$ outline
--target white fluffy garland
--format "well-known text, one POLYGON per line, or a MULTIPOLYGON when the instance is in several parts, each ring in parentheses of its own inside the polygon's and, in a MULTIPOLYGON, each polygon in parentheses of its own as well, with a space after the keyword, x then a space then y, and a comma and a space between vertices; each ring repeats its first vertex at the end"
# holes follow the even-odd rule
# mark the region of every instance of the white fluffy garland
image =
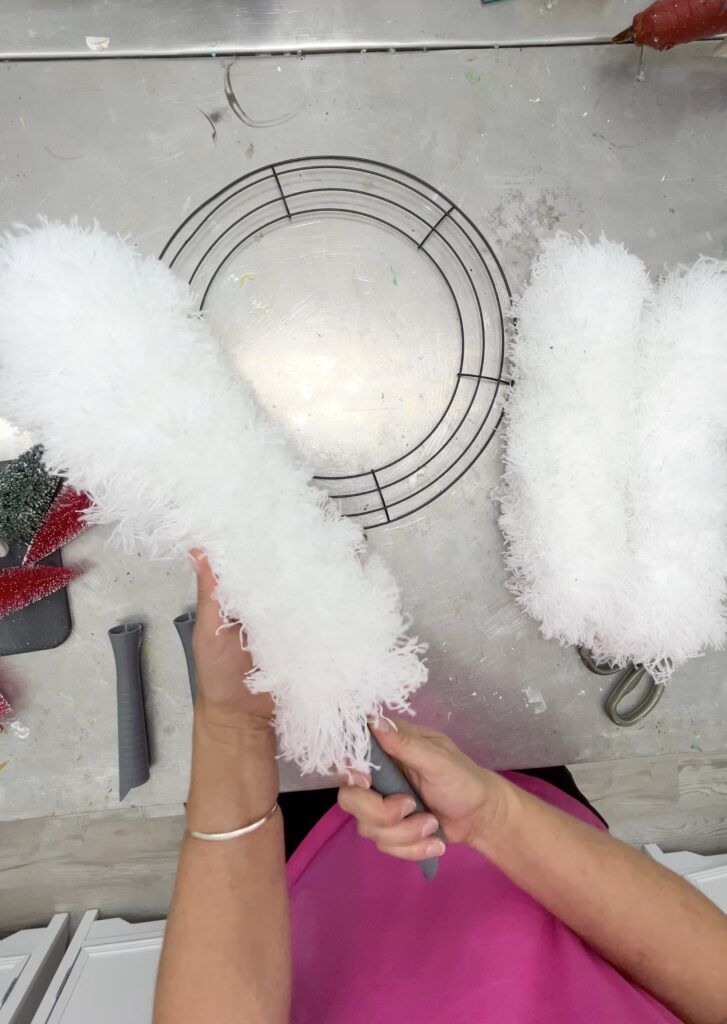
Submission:
POLYGON ((654 290, 643 263, 620 246, 602 239, 597 244, 560 234, 546 243, 516 309, 517 321, 512 361, 515 386, 506 411, 504 482, 501 495, 501 525, 506 538, 511 587, 524 609, 541 622, 544 635, 591 648, 597 659, 620 665, 643 662, 660 681, 708 646, 722 647, 725 636, 724 601, 727 553, 727 264, 701 259, 691 270, 673 270, 654 290))
POLYGON ((620 619, 620 596, 611 581, 627 574, 628 544, 625 498, 630 446, 629 403, 636 371, 636 348, 643 305, 651 291, 642 263, 619 245, 603 242, 596 246, 561 234, 545 244, 532 270, 532 279, 513 311, 518 319, 512 354, 513 390, 506 408, 506 451, 501 526, 509 542, 507 557, 512 586, 526 610, 543 624, 543 633, 569 644, 585 643, 602 654, 602 633, 620 619))
POLYGON ((629 629, 624 646, 630 661, 647 664, 656 678, 666 679, 677 664, 700 654, 707 647, 721 649, 725 642, 727 581, 727 263, 702 258, 692 268, 676 268, 659 283, 652 302, 646 307, 642 324, 634 403, 636 430, 631 473, 632 545, 635 563, 631 606, 624 625, 629 629))
POLYGON ((140 540, 155 555, 183 555, 191 545, 203 546, 218 577, 218 594, 225 616, 245 622, 258 670, 248 682, 252 690, 273 694, 281 754, 296 760, 305 773, 346 765, 362 770, 368 763, 367 717, 387 708, 401 710, 426 677, 419 643, 408 635, 396 582, 378 557, 365 555, 362 530, 339 516, 323 494, 309 484, 311 473, 292 453, 281 433, 263 418, 248 388, 231 374, 205 320, 197 315, 190 290, 156 259, 140 257, 129 245, 98 230, 53 224, 5 237, 0 243, 0 362, 3 410, 44 444, 49 465, 93 496, 97 522, 116 523, 115 538, 126 546, 140 540))

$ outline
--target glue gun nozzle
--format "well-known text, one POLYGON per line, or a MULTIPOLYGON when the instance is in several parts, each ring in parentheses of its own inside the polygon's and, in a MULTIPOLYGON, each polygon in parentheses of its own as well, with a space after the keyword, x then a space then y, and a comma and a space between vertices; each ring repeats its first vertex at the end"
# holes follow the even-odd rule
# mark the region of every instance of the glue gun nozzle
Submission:
POLYGON ((614 36, 611 41, 616 44, 633 43, 634 41, 634 33, 633 26, 631 26, 614 36))

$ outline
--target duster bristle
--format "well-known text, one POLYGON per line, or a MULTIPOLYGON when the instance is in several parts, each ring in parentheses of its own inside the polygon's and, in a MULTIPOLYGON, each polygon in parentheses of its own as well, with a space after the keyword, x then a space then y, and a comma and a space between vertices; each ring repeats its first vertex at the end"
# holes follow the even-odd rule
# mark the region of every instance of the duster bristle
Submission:
POLYGON ((401 709, 426 677, 421 645, 407 634, 396 582, 377 557, 365 557, 362 529, 335 513, 322 493, 310 485, 311 471, 293 455, 281 433, 262 417, 249 388, 233 376, 206 322, 197 314, 190 290, 156 259, 140 257, 129 245, 98 230, 53 224, 5 238, 0 245, 0 352, 3 401, 10 416, 44 443, 48 465, 93 498, 92 521, 116 524, 115 537, 121 544, 144 543, 152 555, 183 555, 192 544, 204 548, 218 579, 218 596, 225 616, 244 622, 257 668, 249 688, 274 695, 280 751, 307 772, 345 766, 362 769, 368 764, 367 718, 386 708, 401 709))

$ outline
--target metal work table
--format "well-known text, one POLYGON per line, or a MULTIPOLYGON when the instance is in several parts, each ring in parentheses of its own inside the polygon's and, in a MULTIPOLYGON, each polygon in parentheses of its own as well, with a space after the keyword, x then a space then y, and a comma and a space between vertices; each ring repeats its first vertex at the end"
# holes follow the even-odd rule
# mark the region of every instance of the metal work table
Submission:
MULTIPOLYGON (((539 240, 560 228, 622 239, 656 271, 666 262, 727 254, 727 223, 715 214, 727 198, 727 64, 713 57, 715 43, 698 43, 663 55, 647 54, 644 81, 636 81, 637 49, 592 45, 370 54, 8 61, 0 66, 0 186, 2 227, 36 217, 96 219, 106 228, 130 236, 143 252, 157 254, 184 216, 225 184, 260 165, 306 155, 336 153, 381 160, 418 175, 440 189, 469 215, 494 249, 514 292, 523 284, 539 240)), ((584 670, 575 652, 544 640, 506 591, 494 500, 500 469, 497 437, 460 481, 426 508, 369 535, 397 573, 417 632, 429 642, 430 682, 415 701, 421 718, 449 731, 468 750, 493 766, 518 767, 723 748, 727 687, 727 654, 710 654, 681 670, 653 715, 631 730, 611 726, 602 710, 604 682, 584 670)), ((384 230, 338 225, 332 237, 310 223, 283 244, 273 234, 248 247, 239 280, 244 306, 229 292, 220 322, 232 314, 234 357, 254 381, 264 403, 307 443, 313 464, 361 459, 425 423, 452 374, 448 312, 421 266, 384 230), (346 379, 364 393, 334 406, 321 369, 305 363, 310 354, 346 365, 346 379), (327 403, 305 406, 298 385, 303 364, 327 403)), ((114 673, 106 629, 124 619, 145 620, 144 674, 154 760, 151 781, 125 801, 159 814, 184 799, 188 765, 190 709, 183 657, 171 620, 192 603, 192 575, 186 568, 116 551, 97 528, 67 547, 65 561, 88 569, 70 590, 75 632, 62 648, 3 660, 0 677, 30 735, 24 741, 0 735, 0 819, 118 807, 114 673)), ((628 22, 623 4, 561 5, 533 17, 561 19, 578 9, 621 11, 608 33, 628 22)), ((21 53, 6 28, 30 25, 30 14, 0 15, 6 52, 21 53)), ((12 457, 29 443, 1 428, 0 458, 12 457)), ((282 773, 287 789, 320 784, 285 766, 282 773)), ((498 26, 525 4, 492 7, 498 26)), ((316 48, 335 48, 334 19, 316 48)), ((123 43, 133 49, 146 4, 123 43)), ((59 49, 69 46, 67 25, 56 32, 59 49)), ((182 42, 172 32, 170 49, 195 50, 182 42)), ((81 25, 75 4, 68 24, 81 25)), ((102 34, 97 16, 88 32, 102 34)))
POLYGON ((0 51, 9 58, 93 57, 100 52, 107 56, 273 54, 402 49, 437 49, 605 42, 624 27, 643 5, 639 0, 525 0, 482 5, 479 0, 405 1, 393 4, 384 0, 308 0, 298 8, 279 2, 221 0, 202 4, 197 0, 73 0, 7 0, 0 14, 0 51))

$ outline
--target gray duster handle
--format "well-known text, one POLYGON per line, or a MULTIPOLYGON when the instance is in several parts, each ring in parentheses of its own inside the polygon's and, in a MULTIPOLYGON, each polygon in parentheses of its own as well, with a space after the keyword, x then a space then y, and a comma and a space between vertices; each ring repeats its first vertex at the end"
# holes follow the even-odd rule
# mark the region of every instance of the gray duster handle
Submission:
POLYGON ((143 626, 139 623, 121 624, 108 631, 116 666, 117 696, 119 785, 119 799, 123 800, 129 791, 147 782, 150 776, 150 761, 140 669, 140 650, 143 626))
POLYGON ((186 661, 190 691, 193 704, 196 699, 197 691, 197 685, 196 668, 192 644, 192 639, 196 617, 194 612, 186 612, 174 618, 174 624, 182 644, 186 661))
MULTIPOLYGON (((372 779, 372 789, 384 796, 402 793, 408 794, 414 798, 416 805, 415 809, 412 813, 424 812, 428 810, 402 772, 395 763, 383 750, 375 737, 371 734, 370 751, 370 758, 373 768, 371 775, 372 779)), ((439 857, 434 857, 419 862, 420 869, 425 878, 431 881, 436 875, 439 864, 439 857)), ((443 830, 439 829, 434 835, 444 840, 443 830)))

